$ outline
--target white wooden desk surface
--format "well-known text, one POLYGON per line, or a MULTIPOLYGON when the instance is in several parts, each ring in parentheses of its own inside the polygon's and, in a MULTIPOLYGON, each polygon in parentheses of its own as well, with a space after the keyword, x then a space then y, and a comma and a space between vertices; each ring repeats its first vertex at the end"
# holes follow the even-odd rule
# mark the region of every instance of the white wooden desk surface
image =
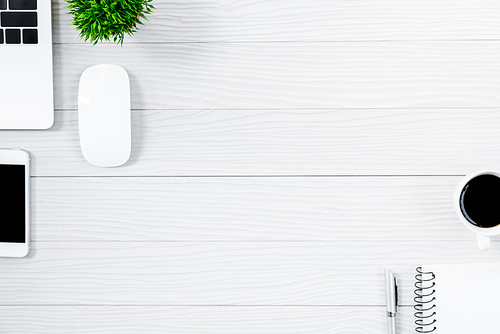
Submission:
POLYGON ((480 253, 472 236, 457 219, 451 200, 456 183, 467 173, 486 168, 500 168, 500 3, 496 0, 398 0, 361 1, 321 0, 155 0, 156 11, 138 34, 126 40, 123 48, 108 43, 92 47, 79 39, 62 0, 53 0, 56 124, 48 131, 0 131, 1 147, 20 147, 30 151, 33 159, 32 253, 25 259, 0 259, 0 333, 386 333, 383 267, 391 269, 400 279, 400 333, 413 333, 413 280, 415 266, 430 262, 475 262, 500 260, 500 239, 494 240, 492 250, 480 253), (97 63, 112 63, 124 66, 131 78, 133 118, 133 155, 124 167, 103 169, 88 165, 81 155, 77 127, 77 85, 84 68, 97 63))

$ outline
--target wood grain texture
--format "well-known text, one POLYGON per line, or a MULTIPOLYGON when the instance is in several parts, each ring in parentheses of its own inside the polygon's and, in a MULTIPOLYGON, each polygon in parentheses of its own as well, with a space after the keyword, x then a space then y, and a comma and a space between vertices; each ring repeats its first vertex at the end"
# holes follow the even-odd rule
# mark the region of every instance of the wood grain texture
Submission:
POLYGON ((54 241, 185 241, 342 241, 346 240, 380 242, 432 240, 439 241, 455 240, 474 241, 474 236, 460 222, 453 208, 452 196, 460 177, 427 177, 295 178, 138 178, 37 178, 33 180, 33 240, 41 242, 54 241))
POLYGON ((400 280, 400 301, 402 305, 413 305, 413 288, 415 267, 424 263, 490 262, 498 259, 500 243, 495 242, 489 252, 480 252, 475 241, 393 241, 296 242, 200 242, 196 243, 178 242, 37 242, 26 259, 0 259, 0 292, 2 296, 1 305, 161 305, 167 306, 222 305, 270 306, 293 305, 341 306, 346 305, 385 305, 383 267, 390 268, 400 280))
MULTIPOLYGON (((0 331, 22 333, 100 333, 105 332, 110 334, 135 333, 145 332, 150 333, 164 333, 251 334, 256 333, 289 334, 310 333, 314 334, 335 333, 344 333, 363 334, 368 332, 384 333, 386 328, 384 307, 314 307, 308 306, 300 307, 220 307, 216 306, 178 307, 152 306, 58 306, 9 306, 0 307, 1 318, 0 331)), ((414 333, 412 308, 403 307, 398 314, 398 333, 414 333)))
POLYGON ((424 263, 497 262, 500 243, 495 237, 490 252, 479 252, 474 237, 457 220, 450 200, 456 184, 465 173, 499 166, 500 90, 499 26, 500 4, 495 0, 393 1, 220 0, 212 1, 155 0, 156 12, 123 48, 108 44, 91 47, 79 39, 62 0, 53 0, 56 124, 48 131, 0 131, 0 146, 27 148, 33 158, 33 250, 26 259, 0 258, 0 332, 31 333, 360 333, 386 333, 382 268, 390 268, 400 280, 399 334, 414 333, 412 304, 415 267, 424 263), (95 168, 85 162, 80 152, 76 109, 78 81, 85 67, 100 63, 123 65, 131 77, 133 117, 133 154, 126 166, 110 169, 95 168))
POLYGON ((471 42, 440 42, 370 42, 306 43, 266 43, 138 44, 120 46, 106 45, 59 44, 54 46, 55 105, 57 109, 76 109, 78 84, 82 72, 89 66, 101 63, 112 63, 123 67, 129 72, 131 83, 131 104, 134 109, 192 109, 353 108, 400 108, 433 107, 446 108, 481 107, 500 107, 500 44, 491 41, 471 42))
POLYGON ((362 110, 293 110, 219 110, 201 111, 171 110, 165 111, 137 110, 132 113, 132 155, 128 163, 119 168, 98 168, 84 161, 79 143, 77 113, 70 111, 56 112, 56 124, 49 131, 16 131, 0 132, 0 141, 3 147, 22 147, 32 153, 32 176, 204 176, 321 175, 462 175, 482 169, 494 169, 500 166, 500 126, 500 114, 498 109, 460 109, 362 110))
MULTIPOLYGON (((490 40, 499 38, 499 24, 500 6, 496 0, 483 0, 471 2, 466 0, 422 1, 399 0, 365 1, 293 0, 237 0, 211 1, 155 0, 156 11, 132 38, 126 38, 125 43, 194 42, 271 41, 335 41, 400 40, 464 40, 479 39, 490 40)), ((64 0, 53 0, 54 24, 54 42, 59 43, 81 43, 77 32, 71 25, 64 0)))

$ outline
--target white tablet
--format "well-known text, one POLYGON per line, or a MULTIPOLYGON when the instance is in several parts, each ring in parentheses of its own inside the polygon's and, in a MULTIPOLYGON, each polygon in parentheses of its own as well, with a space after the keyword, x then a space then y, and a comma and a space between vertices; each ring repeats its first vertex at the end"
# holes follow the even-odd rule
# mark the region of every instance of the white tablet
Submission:
POLYGON ((29 229, 30 211, 30 160, 29 155, 26 151, 15 149, 0 149, 0 211, 3 218, 0 223, 0 257, 23 257, 28 254, 30 246, 29 237, 30 233, 29 229))

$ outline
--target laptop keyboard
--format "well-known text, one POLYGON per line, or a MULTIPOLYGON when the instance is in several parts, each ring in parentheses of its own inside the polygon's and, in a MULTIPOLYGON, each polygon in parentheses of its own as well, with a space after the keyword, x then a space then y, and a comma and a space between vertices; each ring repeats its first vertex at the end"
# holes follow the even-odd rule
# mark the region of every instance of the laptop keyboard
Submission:
MULTIPOLYGON (((37 10, 37 0, 0 0, 0 44, 38 44, 38 18, 36 10, 37 10)), ((50 0, 41 0, 45 2, 50 0)))

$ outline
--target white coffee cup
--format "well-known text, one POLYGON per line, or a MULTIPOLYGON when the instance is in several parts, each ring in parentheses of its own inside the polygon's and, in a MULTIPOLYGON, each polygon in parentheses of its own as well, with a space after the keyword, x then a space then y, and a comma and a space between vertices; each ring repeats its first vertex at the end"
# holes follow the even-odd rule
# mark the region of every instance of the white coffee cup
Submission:
POLYGON ((478 245, 481 250, 485 250, 489 249, 490 245, 490 238, 491 236, 500 234, 500 221, 496 222, 492 222, 493 227, 481 227, 477 226, 467 219, 466 215, 468 214, 462 211, 461 198, 462 192, 469 182, 479 176, 484 175, 492 175, 500 178, 500 172, 489 170, 483 171, 469 174, 463 179, 459 183, 456 188, 454 196, 454 204, 455 210, 460 219, 465 226, 476 234, 478 245))

